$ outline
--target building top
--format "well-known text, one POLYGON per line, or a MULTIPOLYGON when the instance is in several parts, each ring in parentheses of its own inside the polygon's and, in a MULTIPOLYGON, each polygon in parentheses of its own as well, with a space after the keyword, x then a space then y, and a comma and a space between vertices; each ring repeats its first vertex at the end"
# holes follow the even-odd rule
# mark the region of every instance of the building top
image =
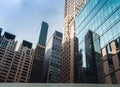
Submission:
POLYGON ((57 31, 55 31, 55 35, 56 35, 60 37, 62 37, 62 33, 57 31))
POLYGON ((25 40, 23 40, 22 45, 22 46, 27 47, 30 49, 32 48, 32 43, 25 40))
POLYGON ((45 25, 48 29, 48 23, 47 23, 43 21, 42 20, 42 25, 45 25))
POLYGON ((14 40, 16 36, 10 33, 6 32, 5 31, 4 36, 5 38, 9 39, 14 40))

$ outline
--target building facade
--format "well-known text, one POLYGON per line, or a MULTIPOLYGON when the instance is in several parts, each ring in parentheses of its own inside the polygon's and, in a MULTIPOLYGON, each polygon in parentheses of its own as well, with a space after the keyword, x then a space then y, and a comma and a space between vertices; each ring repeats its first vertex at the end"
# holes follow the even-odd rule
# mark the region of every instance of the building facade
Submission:
POLYGON ((65 5, 64 20, 64 31, 63 35, 62 50, 62 66, 61 71, 62 69, 61 74, 61 82, 64 83, 74 83, 75 81, 74 76, 75 78, 74 73, 74 59, 76 56, 74 48, 75 44, 74 41, 76 40, 75 35, 75 18, 79 10, 81 10, 81 9, 85 3, 87 1, 85 0, 65 0, 65 5))
MULTIPOLYGON (((3 36, 1 34, 0 39, 0 82, 7 82, 8 77, 7 77, 9 73, 10 69, 10 65, 12 64, 12 61, 11 61, 13 58, 15 51, 14 50, 16 46, 17 42, 16 40, 15 42, 15 38, 16 36, 7 32, 5 32, 3 36)), ((1 31, 2 33, 2 28, 1 31)))
POLYGON ((34 53, 33 49, 31 49, 32 45, 33 44, 26 41, 23 41, 23 42, 20 47, 19 50, 20 51, 15 51, 15 49, 17 42, 15 40, 15 35, 11 34, 7 32, 5 32, 3 36, 0 37, 0 82, 28 82, 30 78, 32 62, 33 60, 34 53))
POLYGON ((105 46, 102 48, 102 54, 103 64, 104 70, 104 74, 103 78, 105 78, 105 83, 112 84, 110 83, 115 84, 120 84, 120 77, 119 79, 120 75, 120 48, 119 50, 120 44, 120 37, 117 38, 109 43, 105 46))
POLYGON ((35 49, 35 54, 33 64, 32 71, 30 79, 30 82, 35 83, 44 82, 42 78, 43 63, 44 61, 45 47, 47 37, 48 25, 47 23, 43 22, 42 21, 41 29, 39 37, 38 43, 35 49))
POLYGON ((62 42, 62 33, 61 33, 57 31, 55 31, 53 35, 51 37, 46 45, 45 56, 44 62, 43 73, 44 78, 46 78, 46 82, 49 83, 59 83, 60 81, 60 75, 61 71, 60 73, 61 67, 61 56, 62 42))
POLYGON ((32 48, 32 43, 25 40, 24 39, 20 46, 18 50, 15 54, 13 61, 13 64, 11 68, 11 71, 15 71, 13 70, 17 69, 16 72, 14 80, 14 82, 21 82, 25 83, 23 82, 28 83, 29 82, 32 69, 33 62, 34 58, 34 50, 32 48), (19 63, 18 61, 19 58, 19 63), (16 66, 17 64, 17 68, 16 66))
MULTIPOLYGON (((93 45, 94 49, 95 53, 96 51, 95 59, 96 59, 95 61, 97 69, 97 73, 98 83, 119 83, 119 79, 117 79, 117 76, 115 77, 116 74, 113 75, 113 77, 107 74, 113 72, 109 70, 112 68, 107 66, 111 66, 111 62, 109 65, 107 59, 105 63, 105 61, 103 57, 108 56, 107 57, 109 60, 109 56, 111 60, 111 55, 107 56, 107 55, 108 54, 101 54, 101 53, 105 51, 106 52, 104 48, 107 45, 112 41, 113 41, 118 37, 120 36, 120 2, 119 0, 87 0, 87 2, 86 4, 81 11, 80 10, 76 18, 76 35, 78 39, 79 47, 79 52, 82 48, 82 55, 83 63, 83 67, 86 67, 86 71, 89 69, 87 68, 89 63, 87 62, 89 58, 86 53, 87 52, 86 43, 85 37, 89 30, 90 30, 94 33, 99 34, 95 36, 93 34, 93 42, 91 42, 95 44, 93 45), (112 80, 110 81, 111 78, 116 78, 116 80, 112 80), (107 68, 109 71, 109 72, 106 70, 107 68), (104 65, 104 69, 103 67, 104 65), (102 52, 101 51, 102 49, 102 52), (108 78, 107 76, 108 75, 108 78)), ((116 72, 118 76, 119 75, 118 72, 116 72)), ((115 47, 114 45, 110 48, 114 47, 113 48, 115 47)), ((114 62, 117 58, 114 60, 113 58, 114 62)), ((113 65, 115 68, 114 64, 113 65)))

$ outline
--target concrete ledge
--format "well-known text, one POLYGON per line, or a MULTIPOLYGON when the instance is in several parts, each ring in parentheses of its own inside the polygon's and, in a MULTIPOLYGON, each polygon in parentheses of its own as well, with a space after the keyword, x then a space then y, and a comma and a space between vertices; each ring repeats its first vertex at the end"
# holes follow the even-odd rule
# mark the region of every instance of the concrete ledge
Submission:
POLYGON ((115 85, 109 84, 42 84, 32 83, 34 84, 30 83, 26 84, 28 83, 0 83, 0 87, 120 87, 120 85, 118 84, 113 84, 115 85))

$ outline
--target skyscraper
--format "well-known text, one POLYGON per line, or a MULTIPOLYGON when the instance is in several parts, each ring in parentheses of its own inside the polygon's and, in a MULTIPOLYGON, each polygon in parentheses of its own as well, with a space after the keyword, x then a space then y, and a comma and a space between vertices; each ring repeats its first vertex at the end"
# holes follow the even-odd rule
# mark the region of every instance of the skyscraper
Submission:
MULTIPOLYGON (((97 67, 97 74, 98 82, 101 83, 120 83, 120 80, 116 77, 119 77, 120 73, 119 75, 120 71, 118 69, 118 63, 120 63, 115 60, 119 60, 119 55, 118 57, 119 52, 120 51, 115 49, 117 49, 117 45, 115 43, 116 39, 120 36, 120 1, 118 0, 87 0, 87 2, 86 4, 81 11, 80 10, 76 18, 76 34, 78 39, 79 45, 79 52, 82 48, 83 52, 82 53, 83 63, 83 67, 87 67, 86 68, 85 72, 86 71, 88 70, 86 69, 90 67, 88 62, 92 61, 95 63, 96 61, 96 66, 94 66, 94 68, 97 67), (95 61, 93 60, 92 59, 88 61, 88 59, 90 59, 87 55, 86 52, 88 52, 89 49, 86 48, 86 44, 87 45, 85 41, 87 40, 85 37, 87 34, 89 30, 99 35, 94 36, 93 34, 93 41, 90 42, 94 43, 94 50, 96 54, 95 56, 96 60, 95 61)), ((96 73, 96 70, 95 71, 96 73)))
POLYGON ((48 30, 48 24, 46 22, 42 22, 41 29, 40 33, 39 38, 38 44, 44 46, 46 45, 47 34, 48 30))
POLYGON ((60 76, 61 70, 60 72, 61 68, 61 56, 62 42, 62 33, 61 33, 57 31, 54 32, 54 33, 48 41, 47 45, 46 43, 45 57, 44 61, 43 72, 42 77, 44 82, 51 83, 59 83, 60 81, 60 76))
POLYGON ((62 51, 62 65, 61 78, 61 82, 64 83, 73 83, 75 82, 74 75, 74 59, 76 56, 74 48, 75 44, 74 42, 76 37, 75 36, 75 18, 79 10, 81 10, 81 9, 85 3, 87 1, 85 0, 65 0, 65 6, 64 21, 64 32, 63 36, 62 51))
POLYGON ((31 72, 32 68, 33 61, 34 57, 34 50, 32 48, 32 43, 25 40, 24 39, 20 46, 18 50, 19 51, 16 51, 13 57, 11 68, 10 73, 8 76, 11 77, 13 77, 13 75, 15 75, 13 81, 11 79, 11 78, 7 81, 15 82, 24 82, 22 83, 26 82, 25 83, 29 82, 31 72), (15 74, 12 73, 15 72, 15 74))
POLYGON ((32 68, 31 79, 30 77, 30 82, 34 82, 37 83, 42 82, 42 76, 41 78, 42 75, 43 65, 45 50, 45 46, 47 37, 48 25, 47 23, 43 22, 42 22, 40 35, 39 38, 38 43, 35 49, 35 53, 34 60, 32 68))
POLYGON ((3 36, 1 34, 0 41, 0 82, 7 82, 7 78, 9 78, 7 76, 9 72, 10 68, 10 66, 12 63, 12 61, 11 61, 13 57, 15 52, 14 53, 15 46, 16 48, 17 41, 15 41, 15 38, 16 36, 7 32, 5 32, 3 36))

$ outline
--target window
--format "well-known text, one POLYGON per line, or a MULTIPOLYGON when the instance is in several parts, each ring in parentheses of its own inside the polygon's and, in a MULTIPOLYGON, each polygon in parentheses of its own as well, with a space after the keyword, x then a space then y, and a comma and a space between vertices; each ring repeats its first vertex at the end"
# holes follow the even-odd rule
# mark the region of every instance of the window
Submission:
POLYGON ((116 48, 119 48, 120 44, 120 37, 118 37, 115 41, 116 48))
POLYGON ((111 51, 111 47, 109 43, 106 47, 107 48, 107 52, 109 55, 111 51))
POLYGON ((26 53, 28 57, 30 54, 30 50, 27 50, 26 53))

